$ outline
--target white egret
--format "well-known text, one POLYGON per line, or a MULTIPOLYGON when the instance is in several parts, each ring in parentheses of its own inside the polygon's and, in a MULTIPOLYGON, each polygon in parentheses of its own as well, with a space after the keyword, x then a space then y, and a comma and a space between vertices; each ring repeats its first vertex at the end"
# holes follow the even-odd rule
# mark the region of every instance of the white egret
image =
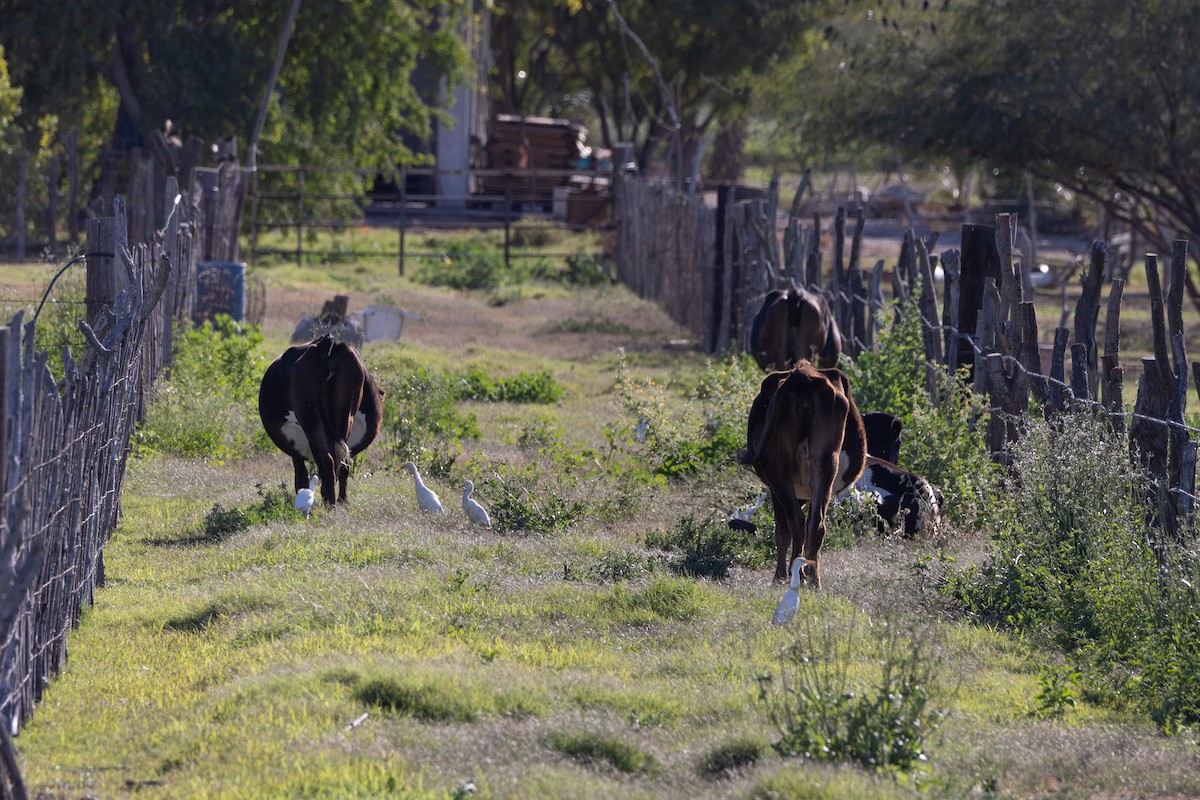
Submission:
POLYGON ((294 505, 296 509, 307 517, 311 515, 312 508, 314 504, 315 492, 319 484, 319 476, 313 474, 308 488, 303 488, 298 491, 294 505))
POLYGON ((474 488, 474 484, 470 479, 465 482, 462 504, 463 510, 473 524, 479 526, 487 528, 491 528, 491 523, 489 515, 484 507, 471 497, 474 488))
POLYGON ((790 586, 778 604, 772 617, 771 624, 776 625, 784 625, 791 621, 798 609, 799 601, 799 591, 801 574, 807 566, 814 563, 798 556, 792 563, 790 586))
POLYGON ((410 461, 403 463, 402 467, 408 469, 412 474, 414 478, 418 503, 421 510, 441 515, 445 514, 442 503, 436 492, 426 486, 415 464, 410 461))

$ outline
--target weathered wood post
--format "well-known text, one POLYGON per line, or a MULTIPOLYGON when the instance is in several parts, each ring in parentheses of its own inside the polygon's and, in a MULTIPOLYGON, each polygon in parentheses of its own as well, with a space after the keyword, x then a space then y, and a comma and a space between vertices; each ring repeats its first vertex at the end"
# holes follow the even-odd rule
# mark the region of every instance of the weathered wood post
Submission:
POLYGON ((1092 243, 1089 267, 1075 311, 1075 342, 1086 346, 1085 363, 1089 375, 1088 386, 1089 396, 1097 396, 1099 379, 1096 334, 1100 296, 1107 250, 1106 242, 1097 240, 1092 243))
MULTIPOLYGON (((995 226, 965 223, 962 227, 962 249, 960 257, 960 271, 957 313, 959 335, 965 339, 977 332, 980 315, 984 302, 986 282, 990 280, 994 286, 999 286, 1000 278, 999 256, 995 245, 995 226)), ((964 365, 976 370, 976 354, 972 348, 964 347, 960 344, 956 354, 956 360, 948 365, 956 371, 964 365)))
POLYGON ((1123 369, 1119 360, 1120 332, 1120 309, 1125 280, 1118 278, 1112 281, 1106 314, 1105 350, 1102 361, 1103 369, 1103 382, 1101 386, 1101 402, 1109 414, 1110 423, 1119 431, 1124 431, 1123 400, 1123 369))

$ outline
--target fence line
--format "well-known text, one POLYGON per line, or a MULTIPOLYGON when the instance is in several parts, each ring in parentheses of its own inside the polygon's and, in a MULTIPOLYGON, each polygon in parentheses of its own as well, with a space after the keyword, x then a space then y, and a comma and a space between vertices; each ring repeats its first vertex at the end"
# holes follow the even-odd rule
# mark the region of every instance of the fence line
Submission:
POLYGON ((78 357, 64 351, 64 376, 56 380, 47 365, 47 354, 35 351, 36 321, 26 322, 22 311, 0 330, 0 618, 0 798, 26 797, 10 738, 32 713, 50 679, 62 669, 67 656, 66 638, 104 579, 103 549, 121 516, 121 493, 132 434, 153 382, 169 363, 171 333, 175 325, 190 316, 198 227, 171 178, 167 184, 167 226, 146 241, 129 244, 129 216, 141 221, 157 209, 138 206, 130 216, 121 197, 114 199, 115 216, 91 221, 88 230, 88 281, 87 318, 78 324, 88 343, 78 357))
MULTIPOLYGON (((1187 363, 1182 313, 1188 242, 1173 242, 1168 287, 1161 286, 1156 254, 1147 254, 1145 264, 1154 338, 1154 357, 1143 358, 1133 412, 1124 411, 1123 370, 1119 356, 1123 279, 1111 281, 1102 351, 1096 336, 1108 251, 1106 242, 1095 242, 1076 309, 1074 330, 1056 328, 1049 375, 1043 374, 1035 308, 1025 294, 1030 285, 1024 262, 1014 258, 1015 217, 998 213, 995 226, 964 224, 961 249, 933 255, 936 234, 924 240, 909 228, 891 276, 893 301, 913 300, 921 316, 928 391, 936 403, 936 367, 970 370, 974 393, 988 396, 991 410, 985 437, 992 456, 1003 463, 1032 402, 1045 416, 1099 407, 1118 428, 1128 424, 1132 455, 1151 479, 1147 490, 1157 521, 1168 536, 1178 537, 1194 517, 1197 458, 1196 430, 1185 424, 1183 416, 1191 373, 1200 393, 1200 361, 1187 363), (943 296, 939 299, 933 271, 940 260, 944 276, 943 296), (1070 380, 1065 373, 1067 346, 1073 332, 1070 380)), ((766 196, 737 201, 732 188, 720 196, 716 215, 700 200, 632 174, 615 176, 614 214, 618 227, 617 273, 639 296, 657 301, 714 354, 742 340, 766 292, 798 285, 825 294, 844 338, 844 352, 853 357, 874 347, 875 333, 883 327, 883 259, 867 274, 859 265, 864 216, 860 207, 849 221, 844 208, 834 216, 831 272, 826 277, 821 250, 821 219, 815 214, 811 228, 804 227, 798 213, 804 185, 797 191, 780 245, 775 225, 778 185, 775 181, 766 196), (702 286, 698 293, 680 287, 702 286)))

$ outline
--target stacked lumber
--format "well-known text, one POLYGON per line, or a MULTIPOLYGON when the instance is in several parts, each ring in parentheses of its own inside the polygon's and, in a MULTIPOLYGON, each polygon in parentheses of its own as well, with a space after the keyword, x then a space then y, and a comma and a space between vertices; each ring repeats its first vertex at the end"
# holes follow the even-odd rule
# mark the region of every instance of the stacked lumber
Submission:
MULTIPOLYGON (((588 130, 582 124, 563 119, 498 114, 491 122, 487 150, 491 169, 532 170, 567 170, 576 168, 589 151, 585 143, 588 130)), ((552 201, 554 187, 568 182, 567 176, 500 175, 482 178, 481 190, 484 195, 509 196, 517 204, 549 207, 552 201)))
POLYGON ((495 169, 574 169, 589 151, 586 145, 587 128, 581 124, 569 120, 540 117, 525 117, 514 115, 498 115, 492 120, 487 150, 491 167, 495 169))

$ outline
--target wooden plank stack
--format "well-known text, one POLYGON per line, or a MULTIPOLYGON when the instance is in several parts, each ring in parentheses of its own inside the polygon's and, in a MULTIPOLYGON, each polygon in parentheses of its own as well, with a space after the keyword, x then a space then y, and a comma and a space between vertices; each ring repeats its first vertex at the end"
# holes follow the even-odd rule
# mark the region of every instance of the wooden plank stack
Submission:
MULTIPOLYGON (((587 127, 571 120, 500 114, 493 118, 490 125, 487 152, 491 169, 520 171, 531 170, 559 171, 575 169, 586 154, 587 127)), ((546 175, 492 175, 482 179, 482 194, 511 197, 514 204, 549 207, 553 200, 553 188, 569 181, 568 176, 546 175)))

